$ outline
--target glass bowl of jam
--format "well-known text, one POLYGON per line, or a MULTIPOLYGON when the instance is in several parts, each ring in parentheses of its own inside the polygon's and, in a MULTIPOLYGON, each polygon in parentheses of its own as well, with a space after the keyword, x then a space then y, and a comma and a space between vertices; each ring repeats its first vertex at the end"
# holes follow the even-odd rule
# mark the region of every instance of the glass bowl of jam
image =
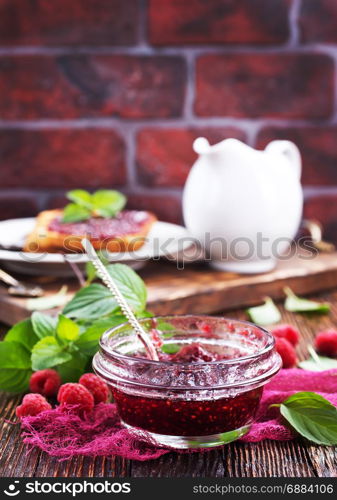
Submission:
POLYGON ((263 386, 281 369, 281 360, 275 349, 273 336, 267 331, 251 323, 219 317, 187 315, 149 318, 139 320, 158 349, 159 361, 150 360, 129 324, 124 324, 106 331, 100 339, 100 350, 94 357, 93 365, 95 372, 107 382, 111 389, 123 425, 129 428, 146 431, 157 444, 181 449, 218 446, 235 440, 247 433, 255 417, 263 391, 263 386))

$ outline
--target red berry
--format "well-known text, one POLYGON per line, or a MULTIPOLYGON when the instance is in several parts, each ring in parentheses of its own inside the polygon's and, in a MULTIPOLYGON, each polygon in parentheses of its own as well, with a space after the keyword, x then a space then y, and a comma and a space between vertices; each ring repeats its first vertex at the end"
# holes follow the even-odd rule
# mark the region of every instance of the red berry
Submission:
POLYGON ((83 385, 76 383, 66 383, 60 387, 57 397, 58 402, 63 406, 66 405, 72 405, 77 406, 77 410, 81 411, 82 410, 87 412, 92 410, 94 406, 94 399, 92 394, 83 385))
POLYGON ((283 338, 276 337, 275 340, 276 349, 280 356, 281 356, 283 364, 283 368, 290 368, 294 367, 297 363, 297 359, 295 351, 293 346, 287 339, 283 338))
POLYGON ((337 330, 332 330, 323 331, 318 333, 315 339, 315 346, 317 350, 321 353, 331 357, 337 356, 337 330))
POLYGON ((51 369, 46 369, 35 372, 31 375, 29 387, 31 392, 38 393, 48 397, 56 396, 56 395, 61 384, 61 379, 59 374, 55 370, 51 369))
POLYGON ((272 329, 271 331, 274 336, 280 338, 284 338, 294 346, 298 344, 300 338, 300 334, 298 330, 293 326, 288 324, 282 324, 284 325, 279 325, 272 329))
POLYGON ((107 384, 100 378, 96 375, 92 373, 86 373, 80 377, 79 382, 82 385, 93 395, 94 401, 95 403, 106 402, 108 398, 109 394, 109 390, 107 384))
POLYGON ((16 407, 16 415, 20 418, 28 416, 35 416, 43 411, 51 409, 51 405, 47 401, 42 395, 38 394, 31 393, 24 396, 23 400, 21 405, 16 407))

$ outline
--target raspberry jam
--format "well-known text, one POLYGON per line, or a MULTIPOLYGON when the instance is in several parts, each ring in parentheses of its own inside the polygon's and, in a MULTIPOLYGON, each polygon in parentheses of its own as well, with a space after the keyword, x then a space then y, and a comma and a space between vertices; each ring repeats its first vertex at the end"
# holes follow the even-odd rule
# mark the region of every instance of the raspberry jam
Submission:
POLYGON ((130 234, 138 233, 149 220, 149 213, 142 211, 123 210, 112 218, 93 217, 84 221, 68 223, 62 223, 61 217, 57 217, 51 221, 48 227, 49 231, 55 231, 59 233, 73 235, 90 235, 91 238, 103 240, 107 238, 118 237, 130 234))
POLYGON ((259 404, 263 388, 259 388, 244 392, 237 396, 213 400, 195 401, 148 398, 131 395, 113 388, 113 395, 118 407, 121 419, 130 426, 141 428, 154 433, 166 435, 195 436, 212 435, 238 429, 252 422, 259 404))
POLYGON ((263 385, 280 370, 281 360, 274 347, 274 339, 270 333, 252 324, 223 318, 199 316, 172 316, 140 320, 143 326, 155 340, 159 361, 148 360, 142 346, 127 323, 104 333, 100 342, 100 352, 96 354, 93 365, 96 373, 106 380, 110 385, 123 425, 147 431, 158 444, 181 448, 210 447, 229 442, 245 434, 253 421, 262 395, 263 385))

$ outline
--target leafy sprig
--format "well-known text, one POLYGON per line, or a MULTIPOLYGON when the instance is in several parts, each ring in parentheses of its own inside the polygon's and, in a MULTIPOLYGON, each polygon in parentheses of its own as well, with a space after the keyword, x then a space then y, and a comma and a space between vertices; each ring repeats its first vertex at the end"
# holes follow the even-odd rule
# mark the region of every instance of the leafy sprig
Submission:
POLYGON ((277 307, 273 301, 270 297, 266 297, 263 305, 258 306, 247 309, 247 313, 249 317, 253 322, 262 326, 269 325, 279 322, 281 319, 281 315, 277 307))
POLYGON ((113 190, 99 190, 91 194, 85 190, 77 189, 68 192, 66 196, 73 203, 70 203, 64 208, 62 220, 63 223, 77 222, 86 220, 93 216, 97 216, 106 218, 115 217, 124 207, 126 203, 126 197, 120 192, 113 190))
POLYGON ((286 297, 284 306, 286 310, 290 312, 311 313, 320 313, 322 314, 330 312, 330 304, 325 302, 318 302, 306 299, 298 296, 287 286, 284 290, 286 297))
POLYGON ((328 445, 332 446, 337 444, 337 408, 326 399, 318 394, 313 392, 298 392, 288 398, 279 405, 272 405, 280 408, 280 413, 295 430, 303 437, 317 444, 324 445, 328 445))
MULTIPOLYGON (((79 290, 56 318, 38 311, 33 312, 30 319, 22 321, 11 328, 0 345, 0 357, 2 362, 0 369, 0 389, 12 392, 22 392, 28 389, 29 378, 33 371, 49 368, 56 368, 64 382, 77 381, 84 372, 91 369, 91 359, 97 350, 99 339, 104 331, 125 322, 126 320, 107 288, 100 284, 94 283, 79 290)), ((111 264, 107 266, 109 272, 113 277, 135 313, 139 317, 151 315, 145 310, 147 296, 145 284, 142 280, 129 266, 121 264, 111 264)))

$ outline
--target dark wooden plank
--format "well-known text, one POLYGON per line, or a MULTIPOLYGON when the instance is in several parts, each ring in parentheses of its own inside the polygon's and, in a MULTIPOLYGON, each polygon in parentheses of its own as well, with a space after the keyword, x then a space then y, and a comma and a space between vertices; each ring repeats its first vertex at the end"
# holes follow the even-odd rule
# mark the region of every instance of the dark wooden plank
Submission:
MULTIPOLYGON (((215 271, 205 265, 187 265, 183 272, 173 263, 153 262, 148 264, 140 273, 146 282, 148 291, 148 309, 157 314, 214 313, 259 303, 267 295, 275 299, 279 299, 284 296, 283 289, 285 285, 290 286, 297 293, 306 294, 329 289, 337 287, 337 252, 330 254, 321 254, 311 259, 304 259, 302 254, 297 254, 288 260, 280 261, 275 270, 265 274, 249 275, 239 275, 232 273, 215 271)), ((31 315, 26 306, 26 299, 8 296, 6 289, 0 286, 0 320, 8 324, 12 324, 31 315)), ((44 284, 40 283, 45 289, 47 295, 58 291, 64 282, 58 281, 53 281, 44 284)), ((70 293, 78 288, 77 281, 67 281, 70 293)))
POLYGON ((183 454, 171 453, 163 456, 156 460, 145 462, 132 461, 132 476, 135 477, 220 477, 224 476, 223 456, 223 449, 219 449, 198 453, 187 453, 183 454))
MULTIPOLYGON (((271 476, 282 477, 337 477, 337 449, 310 445, 300 440, 285 442, 266 441, 252 444, 238 442, 232 443, 222 448, 202 453, 184 454, 170 453, 157 460, 145 462, 130 461, 116 457, 98 457, 94 459, 89 457, 77 457, 71 460, 61 462, 35 450, 28 454, 20 436, 19 426, 6 423, 5 420, 14 420, 15 406, 20 398, 6 395, 1 396, 1 422, 0 437, 2 445, 2 452, 0 456, 0 470, 2 476, 16 476, 101 477, 214 477, 267 477, 271 476)), ((301 340, 298 350, 299 355, 302 359, 307 356, 307 345, 312 342, 314 334, 323 329, 337 326, 337 291, 313 297, 332 302, 331 314, 311 317, 287 313, 280 305, 283 321, 297 325, 301 332, 301 340)), ((225 313, 230 317, 245 318, 245 313, 237 310, 225 313)))

